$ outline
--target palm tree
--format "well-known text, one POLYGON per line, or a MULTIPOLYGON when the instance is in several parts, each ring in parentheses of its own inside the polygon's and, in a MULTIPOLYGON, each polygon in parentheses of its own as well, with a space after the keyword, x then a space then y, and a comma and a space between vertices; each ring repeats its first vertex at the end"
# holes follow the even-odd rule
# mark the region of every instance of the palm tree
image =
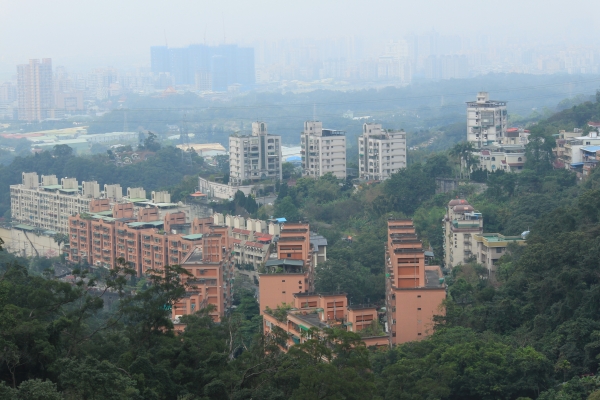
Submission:
POLYGON ((470 176, 471 168, 476 162, 478 160, 474 157, 473 153, 475 149, 472 142, 463 141, 463 142, 456 143, 450 151, 450 155, 457 159, 460 166, 461 176, 462 179, 462 175, 463 161, 466 168, 468 178, 470 176))

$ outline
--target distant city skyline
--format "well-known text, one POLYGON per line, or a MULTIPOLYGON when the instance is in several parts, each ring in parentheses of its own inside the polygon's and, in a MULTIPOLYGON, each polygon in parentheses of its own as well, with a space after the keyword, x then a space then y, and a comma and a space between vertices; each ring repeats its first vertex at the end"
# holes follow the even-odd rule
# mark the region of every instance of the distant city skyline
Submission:
POLYGON ((158 0, 118 2, 111 0, 92 2, 26 0, 0 3, 0 79, 7 79, 16 74, 14 66, 28 59, 51 57, 56 65, 65 65, 77 70, 106 66, 129 68, 150 65, 147 50, 150 46, 167 44, 173 48, 198 43, 214 45, 226 43, 246 46, 264 41, 300 38, 325 39, 352 37, 373 41, 387 41, 401 38, 410 32, 423 33, 434 29, 441 34, 472 36, 491 34, 496 40, 507 36, 514 42, 538 42, 542 40, 578 44, 596 44, 600 27, 590 16, 600 11, 600 5, 591 1, 546 1, 541 8, 538 2, 521 2, 510 0, 485 6, 472 0, 458 0, 451 2, 439 0, 410 4, 387 0, 377 2, 353 1, 310 1, 281 3, 259 0, 252 2, 235 1, 211 2, 167 2, 158 0))

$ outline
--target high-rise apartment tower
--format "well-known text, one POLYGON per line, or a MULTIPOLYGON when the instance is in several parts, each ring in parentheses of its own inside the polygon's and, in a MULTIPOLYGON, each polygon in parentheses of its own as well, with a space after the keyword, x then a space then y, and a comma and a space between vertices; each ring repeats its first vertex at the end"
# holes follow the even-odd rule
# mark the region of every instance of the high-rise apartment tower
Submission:
POLYGON ((335 130, 322 128, 322 122, 318 121, 306 121, 304 124, 304 130, 301 134, 301 148, 303 175, 318 178, 330 172, 339 179, 346 179, 346 139, 344 131, 335 130))
POLYGON ((400 169, 406 167, 406 134, 403 130, 395 131, 382 129, 381 124, 369 123, 363 124, 363 131, 359 138, 359 177, 372 180, 385 180, 400 169))
POLYGON ((480 91, 477 95, 477 100, 473 102, 467 102, 467 140, 472 143, 477 149, 497 141, 501 141, 506 134, 508 117, 507 114, 506 101, 499 101, 489 100, 489 93, 480 91))
POLYGON ((268 134, 266 122, 254 122, 252 125, 252 135, 234 135, 229 137, 230 165, 230 183, 233 185, 240 185, 245 181, 256 181, 268 179, 281 180, 282 176, 281 136, 268 134))
POLYGON ((52 62, 50 58, 46 58, 41 60, 33 59, 29 60, 29 64, 17 65, 17 86, 18 108, 18 116, 19 120, 32 121, 40 121, 51 117, 53 109, 53 85, 52 62))

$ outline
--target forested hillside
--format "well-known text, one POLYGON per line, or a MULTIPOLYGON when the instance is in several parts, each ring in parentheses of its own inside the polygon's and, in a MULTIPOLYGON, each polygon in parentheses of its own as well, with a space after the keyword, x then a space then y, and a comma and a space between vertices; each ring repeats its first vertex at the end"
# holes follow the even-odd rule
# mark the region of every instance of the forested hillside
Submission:
POLYGON ((419 234, 440 260, 442 239, 441 222, 449 199, 463 196, 483 214, 485 231, 516 235, 528 229, 527 246, 511 248, 498 265, 497 280, 489 280, 483 266, 473 262, 448 270, 446 315, 437 319, 434 333, 423 341, 404 344, 390 350, 372 351, 359 344, 359 337, 350 332, 328 331, 323 339, 313 334, 312 339, 285 354, 279 351, 277 337, 265 339, 259 333, 262 322, 254 295, 238 287, 235 300, 238 309, 220 324, 215 324, 201 312, 186 319, 188 330, 176 337, 164 306, 182 293, 178 267, 169 267, 165 273, 140 279, 124 274, 105 273, 80 278, 75 286, 52 279, 18 264, 24 262, 3 254, 0 263, 0 398, 33 399, 31 392, 45 393, 43 398, 88 399, 365 399, 532 399, 553 400, 599 398, 600 380, 597 375, 600 362, 600 169, 580 183, 570 171, 553 169, 551 153, 556 129, 584 128, 588 120, 598 118, 599 102, 588 102, 563 111, 531 127, 531 141, 527 146, 527 163, 521 174, 491 173, 477 176, 487 187, 482 193, 468 183, 455 193, 435 194, 435 177, 457 174, 459 149, 441 151, 418 160, 383 183, 356 188, 329 175, 317 180, 298 178, 293 186, 281 185, 275 204, 247 210, 257 217, 278 216, 308 219, 312 229, 328 238, 328 261, 318 265, 316 283, 318 291, 345 290, 353 303, 369 302, 383 305, 385 221, 390 215, 413 217, 419 234), (97 281, 100 288, 108 284, 121 299, 104 308, 98 290, 89 290, 97 281))

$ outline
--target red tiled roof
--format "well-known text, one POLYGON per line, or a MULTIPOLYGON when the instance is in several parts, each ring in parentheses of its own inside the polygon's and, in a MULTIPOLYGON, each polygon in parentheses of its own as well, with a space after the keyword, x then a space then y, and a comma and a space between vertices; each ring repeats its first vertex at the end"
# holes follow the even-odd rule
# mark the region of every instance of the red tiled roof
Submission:
POLYGON ((488 150, 482 150, 481 153, 483 155, 490 155, 490 151, 488 150))

